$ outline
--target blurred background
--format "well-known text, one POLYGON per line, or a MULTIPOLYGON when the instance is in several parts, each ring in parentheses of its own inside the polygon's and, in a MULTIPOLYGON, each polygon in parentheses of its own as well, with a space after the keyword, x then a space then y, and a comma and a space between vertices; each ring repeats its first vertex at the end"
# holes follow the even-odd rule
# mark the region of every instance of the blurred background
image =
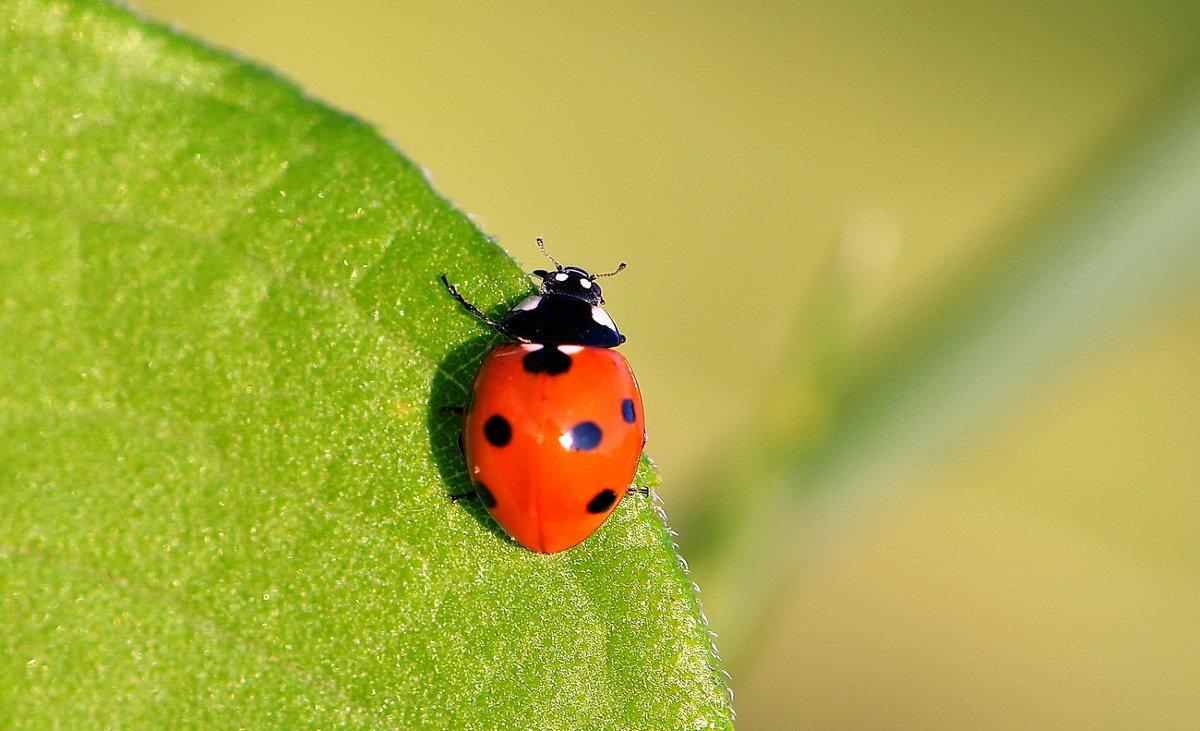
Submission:
POLYGON ((631 263, 605 290, 645 393, 652 454, 666 479, 660 491, 732 675, 740 728, 934 728, 1195 727, 1200 724, 1200 63, 1200 4, 1193 2, 744 3, 316 2, 305 0, 135 0, 147 15, 275 69, 321 100, 369 121, 428 173, 437 188, 528 268, 542 264, 532 239, 542 235, 557 259, 598 271, 631 263))

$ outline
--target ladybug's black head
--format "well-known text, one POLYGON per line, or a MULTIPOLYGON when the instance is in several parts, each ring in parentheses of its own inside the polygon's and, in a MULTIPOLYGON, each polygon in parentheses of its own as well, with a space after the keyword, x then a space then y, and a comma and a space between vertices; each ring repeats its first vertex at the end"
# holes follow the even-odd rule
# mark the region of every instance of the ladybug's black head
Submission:
POLYGON ((591 305, 599 305, 604 303, 601 288, 594 282, 594 278, 581 268, 571 266, 554 271, 536 270, 532 273, 542 279, 540 290, 542 294, 554 294, 572 296, 583 300, 591 305))
POLYGON ((540 290, 542 294, 564 295, 579 298, 593 306, 604 305, 601 289, 595 281, 598 277, 611 276, 623 270, 626 265, 623 261, 614 272, 595 275, 590 274, 582 268, 573 266, 564 267, 547 253, 542 238, 536 238, 537 243, 542 252, 556 267, 555 271, 536 270, 532 273, 542 279, 540 290))
POLYGON ((537 242, 540 249, 555 266, 554 271, 537 270, 532 273, 541 279, 540 293, 526 298, 512 307, 502 320, 499 329, 508 336, 524 342, 551 345, 577 345, 605 348, 617 347, 625 341, 625 337, 619 333, 615 324, 601 306, 604 302, 600 287, 594 282, 598 277, 611 276, 626 267, 623 262, 613 273, 593 275, 578 267, 564 267, 546 253, 543 241, 539 238, 537 242))

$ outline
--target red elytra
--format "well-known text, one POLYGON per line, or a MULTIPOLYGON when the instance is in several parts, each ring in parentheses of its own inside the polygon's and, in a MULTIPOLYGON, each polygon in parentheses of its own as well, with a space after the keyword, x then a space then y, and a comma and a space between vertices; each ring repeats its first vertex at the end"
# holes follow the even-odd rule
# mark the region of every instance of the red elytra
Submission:
POLYGON ((442 283, 466 310, 518 343, 502 345, 487 354, 475 378, 463 419, 463 448, 469 474, 479 498, 499 525, 522 546, 539 553, 557 553, 579 544, 602 524, 630 489, 645 439, 641 394, 626 358, 611 349, 626 341, 605 311, 597 278, 621 272, 625 263, 609 274, 592 275, 577 267, 564 267, 547 254, 540 238, 538 246, 557 268, 553 271, 535 270, 542 281, 539 293, 520 302, 497 322, 463 298, 443 274, 442 283))
POLYGON ((632 482, 644 441, 642 403, 636 380, 625 358, 614 350, 593 347, 510 344, 497 347, 486 358, 476 378, 469 407, 465 414, 463 437, 468 471, 484 504, 498 524, 521 545, 539 553, 555 553, 577 545, 595 531, 614 510, 632 482), (527 362, 542 357, 542 348, 554 349, 569 359, 569 368, 563 373, 530 372, 527 362))

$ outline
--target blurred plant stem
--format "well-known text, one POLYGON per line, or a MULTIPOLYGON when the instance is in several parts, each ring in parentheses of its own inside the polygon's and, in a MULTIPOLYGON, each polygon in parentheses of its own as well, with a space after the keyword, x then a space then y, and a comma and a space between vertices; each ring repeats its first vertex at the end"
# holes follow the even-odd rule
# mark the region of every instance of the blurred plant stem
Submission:
POLYGON ((912 486, 931 459, 985 433, 1015 402, 1034 397, 1082 356, 1133 329, 1169 302, 1200 293, 1200 66, 1196 68, 1120 140, 1116 141, 1024 226, 999 239, 981 268, 964 274, 947 294, 884 347, 856 353, 847 340, 847 321, 879 277, 870 262, 886 262, 894 239, 848 234, 805 311, 796 346, 779 386, 741 454, 707 485, 703 506, 682 529, 702 541, 687 545, 726 659, 735 671, 783 591, 821 542, 845 530, 855 516, 899 488, 912 486))

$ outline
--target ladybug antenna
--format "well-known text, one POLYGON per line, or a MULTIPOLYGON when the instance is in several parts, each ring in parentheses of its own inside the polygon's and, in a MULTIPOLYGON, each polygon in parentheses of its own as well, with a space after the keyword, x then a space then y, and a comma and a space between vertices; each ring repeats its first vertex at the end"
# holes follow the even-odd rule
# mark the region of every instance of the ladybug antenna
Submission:
POLYGON ((547 252, 542 238, 537 236, 536 242, 543 255, 555 265, 557 271, 563 271, 563 266, 547 252))
POLYGON ((608 277, 613 276, 619 273, 626 268, 627 264, 626 262, 621 262, 615 270, 611 272, 592 275, 589 278, 593 280, 597 278, 604 277, 608 277))

